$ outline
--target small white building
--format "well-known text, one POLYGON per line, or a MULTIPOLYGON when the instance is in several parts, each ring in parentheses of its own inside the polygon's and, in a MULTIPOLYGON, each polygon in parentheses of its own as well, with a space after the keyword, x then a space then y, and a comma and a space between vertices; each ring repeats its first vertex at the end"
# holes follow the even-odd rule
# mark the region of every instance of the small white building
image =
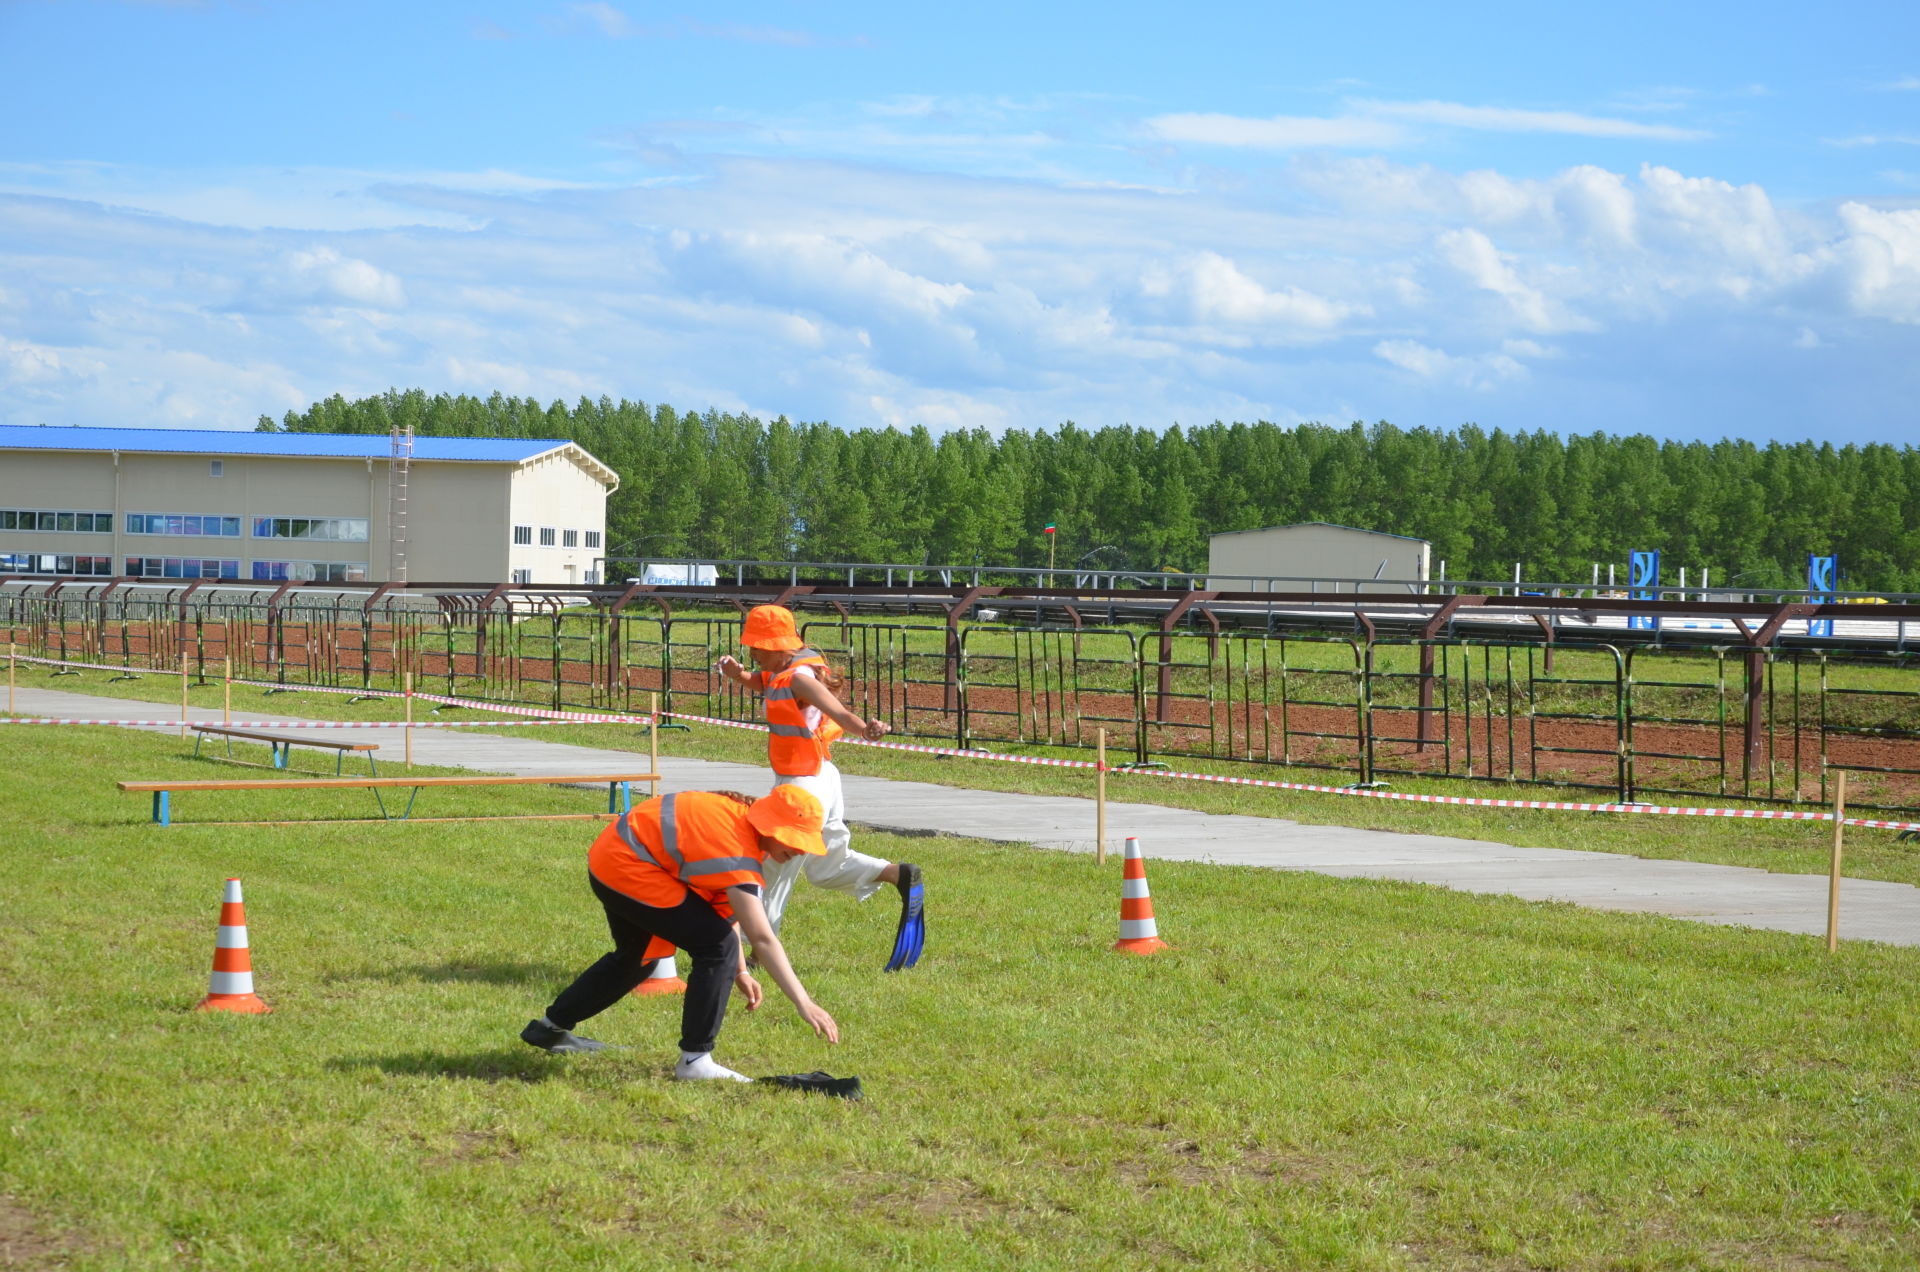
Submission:
POLYGON ((1406 591, 1410 585, 1424 584, 1430 577, 1430 542, 1416 538, 1319 522, 1311 522, 1210 535, 1208 589, 1224 591, 1406 591), (1357 584, 1330 589, 1325 580, 1355 580, 1357 584))
POLYGON ((568 439, 416 437, 403 461, 388 436, 0 425, 0 576, 73 576, 278 581, 391 581, 403 570, 407 583, 595 584, 604 547, 606 497, 620 482, 613 470, 568 439))

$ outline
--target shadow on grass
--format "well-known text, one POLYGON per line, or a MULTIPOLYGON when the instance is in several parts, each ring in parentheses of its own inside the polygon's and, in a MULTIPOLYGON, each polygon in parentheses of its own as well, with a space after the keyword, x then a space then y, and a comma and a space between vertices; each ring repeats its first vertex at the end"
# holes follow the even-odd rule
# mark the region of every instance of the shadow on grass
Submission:
POLYGON ((547 987, 563 986, 578 974, 578 968, 564 968, 554 964, 500 959, 452 959, 439 962, 334 974, 327 979, 342 981, 369 980, 412 983, 472 983, 496 985, 537 985, 547 987))
POLYGON ((392 1075, 454 1078, 491 1083, 510 1082, 535 1083, 565 1074, 566 1063, 528 1047, 501 1048, 464 1053, 420 1051, 388 1055, 374 1055, 342 1057, 329 1061, 327 1067, 346 1072, 373 1070, 392 1075))

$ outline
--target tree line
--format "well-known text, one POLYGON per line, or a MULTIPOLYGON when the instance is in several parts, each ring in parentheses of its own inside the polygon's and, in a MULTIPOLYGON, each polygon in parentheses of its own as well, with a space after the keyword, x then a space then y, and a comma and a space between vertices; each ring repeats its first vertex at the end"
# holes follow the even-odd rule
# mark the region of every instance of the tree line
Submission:
POLYGON ((1059 567, 1204 572, 1210 533, 1318 520, 1428 539, 1450 578, 1507 579, 1517 561, 1532 581, 1587 581, 1593 562, 1616 563, 1622 583, 1630 550, 1662 549, 1670 585, 1679 566, 1711 568, 1713 583, 1756 588, 1804 586, 1808 553, 1837 554, 1847 590, 1920 591, 1920 453, 1907 445, 1659 441, 1651 436, 1397 427, 1393 425, 1225 423, 1157 430, 1130 426, 1023 431, 858 429, 607 399, 556 402, 427 393, 415 388, 348 401, 337 395, 276 421, 261 415, 259 431, 379 433, 411 425, 418 435, 571 438, 621 474, 607 511, 609 554, 949 565, 1046 565, 1048 523, 1056 524, 1059 567))

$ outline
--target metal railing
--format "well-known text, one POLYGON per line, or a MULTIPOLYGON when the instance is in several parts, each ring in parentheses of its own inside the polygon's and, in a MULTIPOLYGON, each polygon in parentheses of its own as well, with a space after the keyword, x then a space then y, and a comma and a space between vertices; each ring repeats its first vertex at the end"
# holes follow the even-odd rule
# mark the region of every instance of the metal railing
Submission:
POLYGON ((975 747, 1091 748, 1099 728, 1135 763, 1188 759, 1333 771, 1363 782, 1446 779, 1589 787, 1625 801, 1656 793, 1790 803, 1823 800, 1833 771, 1849 770, 1855 803, 1892 809, 1920 806, 1920 655, 1904 647, 1915 607, 1660 601, 1542 597, 1270 595, 1124 588, 1117 591, 792 585, 722 588, 512 588, 490 585, 245 586, 100 580, 0 582, 0 637, 35 655, 101 667, 115 677, 186 667, 200 677, 229 665, 237 677, 284 687, 398 688, 405 673, 450 695, 507 703, 640 710, 655 691, 676 714, 755 720, 759 704, 713 671, 720 654, 736 653, 743 610, 776 597, 803 611, 803 633, 845 676, 847 701, 908 737, 975 747), (1804 633, 1810 619, 1832 616, 1843 634, 1824 642, 1804 633), (1642 633, 1615 619, 1657 611, 1665 627, 1642 633), (1891 631, 1873 640, 1844 633, 1872 619, 1891 631), (978 621, 989 603, 1001 621, 978 621))

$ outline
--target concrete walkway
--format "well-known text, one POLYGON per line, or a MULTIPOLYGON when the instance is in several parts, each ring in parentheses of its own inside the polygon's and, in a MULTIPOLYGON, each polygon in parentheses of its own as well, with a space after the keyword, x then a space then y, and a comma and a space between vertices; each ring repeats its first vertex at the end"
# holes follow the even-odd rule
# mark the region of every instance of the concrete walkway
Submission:
MULTIPOLYGON (((1108 802, 1109 850, 1125 835, 1139 836, 1150 857, 1309 871, 1337 876, 1386 878, 1620 911, 1651 913, 1701 922, 1823 935, 1826 921, 1827 881, 1823 875, 1776 874, 1756 869, 1630 857, 1617 854, 1517 847, 1494 842, 1344 828, 1108 802)), ((997 793, 847 775, 847 804, 861 826, 910 833, 938 833, 1092 852, 1095 817, 1091 799, 997 793)), ((418 763, 505 773, 572 773, 633 770, 634 753, 573 746, 478 730, 417 730, 413 755, 418 763)), ((1851 879, 1842 882, 1841 927, 1844 938, 1920 946, 1920 889, 1908 885, 1851 879)), ((179 708, 25 687, 18 689, 17 709, 21 714, 68 718, 166 719, 179 708)), ((764 767, 662 757, 663 789, 728 788, 754 792, 768 785, 764 767)), ((390 766, 403 750, 398 730, 297 730, 289 737, 340 737, 379 742, 390 766)), ((274 715, 235 712, 234 721, 309 718, 291 707, 274 715)), ((36 727, 0 728, 12 746, 26 742, 36 727)), ((194 720, 218 720, 219 712, 195 709, 194 720)), ((298 700, 308 714, 316 710, 312 696, 298 700)), ((674 734, 662 738, 670 752, 674 734)))

